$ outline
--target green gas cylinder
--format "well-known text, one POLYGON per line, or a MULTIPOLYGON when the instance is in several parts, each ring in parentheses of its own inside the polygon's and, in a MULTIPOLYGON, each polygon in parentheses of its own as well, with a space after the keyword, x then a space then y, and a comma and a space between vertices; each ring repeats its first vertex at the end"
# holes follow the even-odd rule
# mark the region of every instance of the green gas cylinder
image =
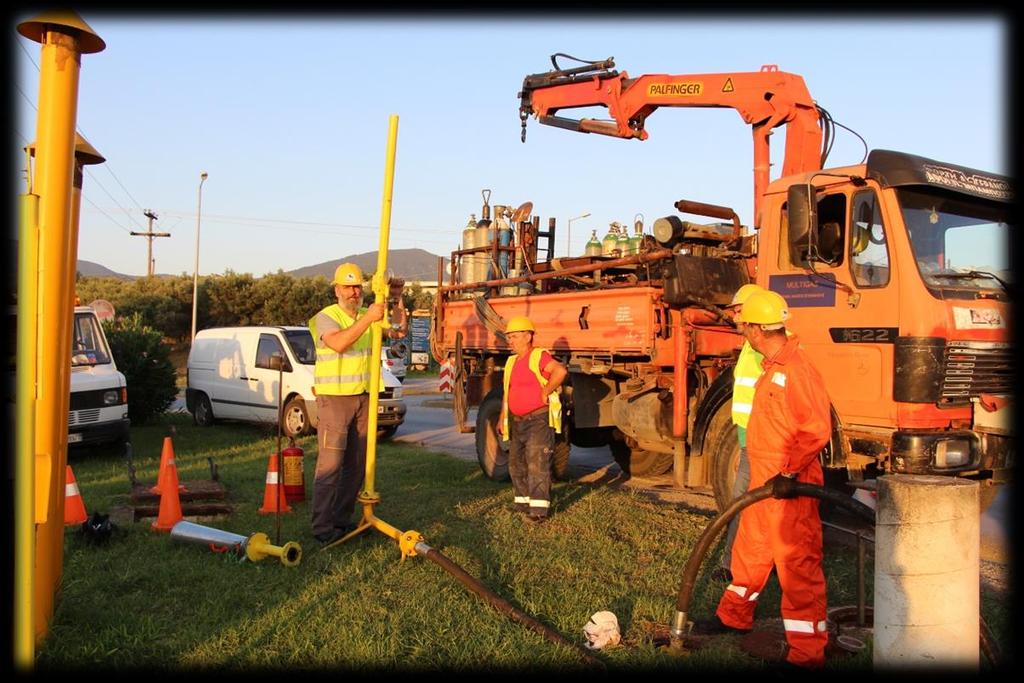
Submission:
POLYGON ((593 229, 590 240, 586 243, 584 256, 598 256, 602 255, 602 243, 598 239, 596 233, 596 229, 593 229))
POLYGON ((602 255, 610 257, 617 248, 619 228, 618 222, 614 222, 609 225, 609 230, 602 240, 602 255))

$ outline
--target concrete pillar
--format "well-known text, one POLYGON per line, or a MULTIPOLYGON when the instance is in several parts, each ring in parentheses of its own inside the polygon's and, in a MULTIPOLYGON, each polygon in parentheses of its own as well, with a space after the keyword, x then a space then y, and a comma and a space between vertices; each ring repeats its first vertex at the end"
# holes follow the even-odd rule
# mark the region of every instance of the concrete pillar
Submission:
POLYGON ((979 549, 979 491, 977 482, 949 477, 898 474, 879 477, 876 525, 874 615, 874 664, 877 669, 963 669, 977 672, 979 668, 979 616, 980 604, 979 549))

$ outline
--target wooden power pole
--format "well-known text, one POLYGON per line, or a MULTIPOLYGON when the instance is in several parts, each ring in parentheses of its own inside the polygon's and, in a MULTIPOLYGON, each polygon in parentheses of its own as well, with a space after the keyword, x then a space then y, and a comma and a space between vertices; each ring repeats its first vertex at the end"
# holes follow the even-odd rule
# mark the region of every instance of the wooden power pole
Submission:
POLYGON ((145 210, 144 215, 149 219, 148 232, 129 232, 133 236, 144 236, 148 237, 147 277, 152 277, 154 274, 154 263, 152 255, 152 241, 154 237, 170 237, 170 233, 156 233, 152 231, 153 220, 157 219, 156 214, 149 210, 145 210))

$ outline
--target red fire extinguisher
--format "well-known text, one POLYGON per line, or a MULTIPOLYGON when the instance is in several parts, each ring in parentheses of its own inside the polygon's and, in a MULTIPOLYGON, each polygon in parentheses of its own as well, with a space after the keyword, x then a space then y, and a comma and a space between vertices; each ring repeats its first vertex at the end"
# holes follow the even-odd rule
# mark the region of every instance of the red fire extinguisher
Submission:
POLYGON ((288 447, 282 450, 284 477, 283 475, 283 484, 286 503, 305 501, 304 470, 303 463, 304 451, 295 444, 294 438, 290 438, 288 447))

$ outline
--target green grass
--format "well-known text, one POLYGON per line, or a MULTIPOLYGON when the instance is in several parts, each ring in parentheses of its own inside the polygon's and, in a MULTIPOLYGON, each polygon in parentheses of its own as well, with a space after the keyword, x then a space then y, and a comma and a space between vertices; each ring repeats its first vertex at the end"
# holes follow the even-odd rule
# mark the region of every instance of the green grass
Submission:
MULTIPOLYGON (((375 531, 322 553, 310 532, 309 512, 316 444, 309 436, 299 443, 305 450, 306 500, 281 518, 281 541, 299 541, 304 553, 299 567, 285 568, 274 557, 254 564, 149 530, 151 519, 123 524, 107 546, 88 546, 74 527, 66 532, 63 580, 50 633, 38 654, 38 671, 83 668, 237 670, 350 669, 376 671, 553 669, 572 673, 584 666, 574 650, 553 644, 493 610, 432 562, 416 557, 401 562, 397 542, 375 531)), ((553 519, 533 527, 509 509, 511 486, 486 480, 475 465, 401 444, 382 444, 378 450, 376 516, 399 529, 420 531, 428 542, 512 604, 573 641, 582 643, 582 629, 593 612, 609 609, 619 618, 625 644, 598 654, 611 670, 683 672, 723 668, 758 668, 760 663, 739 650, 737 638, 723 637, 717 645, 680 658, 660 652, 652 642, 652 629, 669 623, 683 567, 708 517, 653 501, 629 490, 564 483, 553 486, 553 519)), ((236 510, 231 516, 199 523, 244 535, 261 531, 275 538, 275 517, 255 513, 262 503, 267 455, 275 449, 276 435, 245 425, 222 424, 205 430, 193 427, 187 415, 165 416, 161 424, 133 429, 134 460, 139 480, 155 480, 163 437, 173 427, 176 461, 182 480, 209 478, 207 456, 213 457, 236 510)), ((88 510, 108 512, 129 503, 127 470, 118 456, 96 452, 72 452, 71 463, 88 510)), ((830 605, 855 603, 854 552, 830 547, 825 551, 830 605)), ((691 618, 711 615, 725 585, 704 574, 698 580, 691 604, 691 618)), ((772 578, 757 609, 760 618, 778 617, 779 589, 772 578)), ((870 650, 853 658, 828 662, 829 669, 866 671, 871 663, 870 650)), ((987 604, 1003 617, 992 626, 999 632, 1009 628, 1005 605, 987 604)), ((704 568, 716 566, 717 549, 704 568)))

